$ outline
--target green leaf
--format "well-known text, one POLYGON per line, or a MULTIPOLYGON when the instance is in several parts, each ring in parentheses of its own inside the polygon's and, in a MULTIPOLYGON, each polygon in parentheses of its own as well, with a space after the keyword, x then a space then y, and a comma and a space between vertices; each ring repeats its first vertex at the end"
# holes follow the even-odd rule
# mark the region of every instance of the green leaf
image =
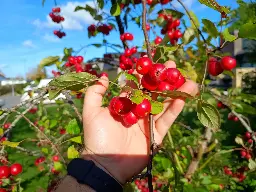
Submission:
POLYGON ((141 24, 141 21, 140 23, 141 19, 141 16, 137 16, 139 17, 134 17, 133 19, 136 23, 136 25, 137 23, 140 28, 141 24))
POLYGON ((192 28, 190 27, 186 29, 182 38, 183 38, 183 43, 185 44, 189 44, 195 37, 195 30, 192 28))
POLYGON ((149 96, 145 94, 142 94, 144 93, 140 90, 134 89, 131 90, 132 92, 130 96, 130 99, 133 103, 140 104, 145 98, 149 100, 151 100, 150 96, 149 96))
POLYGON ((75 149, 74 145, 73 145, 69 147, 67 151, 67 155, 68 159, 72 159, 80 157, 79 156, 79 152, 75 149))
POLYGON ((232 72, 234 71, 225 70, 221 73, 229 76, 232 77, 234 77, 236 75, 232 72))
POLYGON ((51 90, 53 89, 49 90, 49 100, 51 100, 55 98, 61 93, 61 89, 51 90))
POLYGON ((18 147, 19 145, 22 141, 20 142, 13 142, 7 141, 3 141, 1 144, 5 146, 8 146, 14 148, 18 147))
POLYGON ((114 3, 116 4, 112 5, 110 12, 112 16, 117 16, 121 14, 121 9, 119 4, 118 3, 114 3))
POLYGON ((59 58, 61 57, 57 56, 50 56, 46 58, 45 58, 42 60, 41 61, 39 65, 42 69, 43 67, 52 65, 59 61, 59 58))
POLYGON ((159 11, 158 14, 162 13, 166 13, 172 15, 172 17, 179 19, 185 14, 176 10, 170 9, 164 9, 163 11, 163 9, 159 11))
POLYGON ((77 6, 74 11, 74 12, 82 10, 85 10, 85 8, 81 6, 77 6))
POLYGON ((163 104, 163 103, 156 101, 151 100, 150 102, 151 104, 152 109, 151 110, 151 114, 158 114, 162 112, 164 107, 163 104))
POLYGON ((254 160, 250 159, 249 158, 249 162, 248 166, 250 170, 255 170, 256 168, 256 162, 254 160))
POLYGON ((221 6, 214 0, 208 1, 210 0, 198 0, 200 3, 205 5, 221 13, 223 12, 225 13, 229 13, 229 9, 227 7, 221 6))
POLYGON ((168 159, 163 157, 162 159, 161 157, 161 163, 162 165, 165 170, 169 168, 170 168, 171 164, 171 161, 168 159))
POLYGON ((75 142, 76 143, 82 144, 82 137, 80 136, 76 136, 78 137, 74 137, 68 140, 75 142))
POLYGON ((57 120, 53 119, 49 121, 51 122, 50 123, 49 127, 50 129, 54 127, 58 124, 57 120))
POLYGON ((236 36, 230 34, 228 28, 227 28, 222 32, 223 38, 227 41, 232 42, 236 40, 236 36))
POLYGON ((101 15, 97 15, 93 18, 98 21, 99 21, 103 20, 103 17, 101 15))
POLYGON ((232 100, 232 104, 235 108, 235 111, 239 113, 244 113, 254 115, 256 115, 256 108, 239 100, 232 100))
POLYGON ((240 145, 244 146, 243 139, 242 138, 237 136, 235 139, 235 142, 240 145))
POLYGON ((104 0, 97 0, 97 3, 100 9, 103 9, 104 5, 104 0))
POLYGON ((46 147, 42 148, 41 150, 44 154, 48 154, 49 152, 48 148, 44 148, 46 147))
POLYGON ((202 23, 203 23, 206 30, 208 34, 210 34, 212 37, 217 38, 218 36, 218 31, 216 27, 213 22, 207 19, 202 19, 202 23))
POLYGON ((161 27, 164 27, 165 26, 167 22, 166 21, 163 17, 159 17, 156 19, 156 23, 161 27))
POLYGON ((65 128, 67 132, 67 133, 75 135, 73 134, 79 134, 80 132, 80 128, 78 124, 76 119, 72 119, 65 128))
POLYGON ((194 12, 190 11, 189 12, 191 17, 193 21, 190 20, 191 26, 194 28, 198 29, 200 27, 200 23, 197 17, 194 12))
POLYGON ((187 93, 179 91, 167 91, 163 92, 158 92, 156 93, 161 93, 163 96, 173 98, 173 99, 178 98, 190 98, 190 99, 194 98, 193 96, 187 93))
POLYGON ((240 29, 239 28, 239 32, 238 36, 241 38, 253 39, 256 40, 256 24, 252 23, 247 23, 243 25, 242 25, 240 29))
POLYGON ((56 78, 54 78, 51 82, 50 80, 49 87, 51 91, 53 91, 50 95, 51 97, 49 98, 51 98, 57 95, 60 91, 65 90, 78 91, 86 87, 90 83, 94 81, 98 78, 97 77, 88 73, 84 72, 80 72, 82 73, 67 73, 56 78))
POLYGON ((54 169, 57 171, 62 171, 64 167, 62 163, 60 162, 54 162, 54 169))
POLYGON ((0 128, 0 135, 3 135, 4 131, 3 132, 3 128, 0 128))
POLYGON ((96 44, 91 44, 91 45, 96 47, 99 48, 103 45, 102 44, 98 44, 94 43, 96 44))
POLYGON ((218 130, 220 126, 221 122, 220 121, 220 116, 218 111, 214 106, 202 101, 198 101, 197 108, 197 114, 198 118, 202 124, 206 127, 210 128, 214 131, 218 130))
POLYGON ((138 80, 135 75, 126 73, 124 73, 126 78, 126 80, 133 81, 135 83, 136 83, 137 86, 139 86, 139 84, 138 80))

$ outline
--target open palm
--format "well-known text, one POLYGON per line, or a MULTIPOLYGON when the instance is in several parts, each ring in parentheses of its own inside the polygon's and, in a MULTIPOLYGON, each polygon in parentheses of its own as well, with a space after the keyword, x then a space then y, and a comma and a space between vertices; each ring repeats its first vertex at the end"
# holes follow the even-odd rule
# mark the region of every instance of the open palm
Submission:
MULTIPOLYGON (((124 126, 113 118, 110 113, 108 108, 102 107, 102 99, 109 85, 108 78, 103 76, 98 83, 88 88, 85 98, 83 113, 84 140, 86 148, 82 154, 85 158, 94 160, 96 164, 106 171, 121 183, 123 184, 133 176, 141 172, 147 165, 149 154, 149 128, 148 117, 139 120, 138 123, 128 128, 124 126)), ((164 137, 171 126, 183 108, 185 101, 182 99, 166 99, 164 102, 164 109, 162 113, 154 116, 154 139, 156 144, 161 144, 164 137)), ((198 90, 197 85, 188 79, 183 86, 179 88, 179 91, 185 92, 192 95, 196 94, 198 90)), ((177 67, 173 61, 169 61, 165 63, 166 67, 171 68, 177 67)))

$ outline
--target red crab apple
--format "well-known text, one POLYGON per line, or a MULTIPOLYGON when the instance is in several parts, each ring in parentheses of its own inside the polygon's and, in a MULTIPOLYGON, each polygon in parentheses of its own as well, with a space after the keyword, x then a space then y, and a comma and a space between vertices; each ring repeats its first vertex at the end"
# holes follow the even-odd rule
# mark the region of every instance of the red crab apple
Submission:
POLYGON ((157 82, 152 80, 150 76, 147 74, 143 76, 141 80, 141 83, 144 88, 151 91, 156 90, 158 86, 158 83, 157 82))
POLYGON ((222 68, 225 70, 231 70, 236 67, 236 59, 233 58, 228 56, 226 56, 222 58, 220 63, 222 68))
POLYGON ((11 175, 15 176, 21 173, 23 169, 22 165, 18 163, 14 163, 16 164, 12 164, 10 168, 11 175))
POLYGON ((150 77, 153 81, 157 82, 161 83, 160 82, 165 80, 167 77, 167 75, 165 65, 158 63, 156 64, 154 64, 151 68, 148 73, 150 77))
POLYGON ((144 99, 141 103, 136 105, 134 112, 138 117, 144 117, 148 115, 150 113, 151 109, 151 104, 148 99, 144 99))
POLYGON ((139 58, 136 64, 136 69, 138 73, 142 75, 147 74, 149 70, 150 70, 153 65, 151 60, 147 57, 143 57, 139 58))
POLYGON ((0 179, 8 178, 10 175, 10 168, 9 167, 4 165, 5 166, 0 166, 0 179))
POLYGON ((208 64, 208 70, 209 74, 213 76, 217 76, 223 72, 223 68, 222 68, 220 63, 217 59, 212 57, 212 58, 209 59, 208 64))
POLYGON ((58 155, 54 155, 52 158, 52 160, 56 162, 59 161, 59 156, 58 155))

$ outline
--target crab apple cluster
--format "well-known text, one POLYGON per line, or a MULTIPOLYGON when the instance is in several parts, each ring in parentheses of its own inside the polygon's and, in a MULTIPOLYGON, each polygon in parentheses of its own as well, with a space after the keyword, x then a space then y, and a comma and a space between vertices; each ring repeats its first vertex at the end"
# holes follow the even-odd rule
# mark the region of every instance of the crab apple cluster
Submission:
POLYGON ((208 63, 208 70, 209 74, 213 76, 217 76, 223 72, 224 70, 228 70, 229 71, 235 68, 236 66, 236 59, 233 58, 228 56, 224 56, 221 60, 216 59, 218 58, 211 57, 209 58, 208 63))
MULTIPOLYGON (((119 60, 119 67, 123 70, 130 70, 131 74, 133 72, 133 68, 135 63, 137 62, 137 58, 136 57, 132 57, 136 52, 137 54, 137 48, 135 47, 131 47, 133 48, 126 48, 123 54, 120 55, 119 60)), ((129 74, 129 71, 128 72, 129 74)))
POLYGON ((127 32, 121 35, 120 36, 120 40, 123 41, 132 41, 134 38, 133 34, 127 32))
POLYGON ((241 158, 244 158, 248 160, 252 158, 251 153, 248 151, 244 149, 240 151, 240 154, 241 158))
POLYGON ((224 166, 223 170, 225 174, 233 177, 234 178, 238 179, 239 182, 243 182, 246 178, 245 172, 249 170, 249 168, 248 167, 244 167, 244 166, 237 169, 236 172, 233 173, 233 172, 230 167, 226 166, 224 166))
POLYGON ((109 107, 110 112, 114 119, 119 120, 120 120, 123 125, 127 127, 129 127, 137 123, 140 118, 143 118, 147 116, 151 111, 151 104, 149 100, 145 98, 141 103, 137 104, 133 103, 129 98, 125 97, 120 97, 116 96, 118 97, 113 97, 110 102, 109 107))
POLYGON ((0 166, 0 179, 5 179, 10 177, 11 176, 15 176, 19 175, 22 171, 23 169, 22 165, 18 163, 15 163, 10 166, 4 165, 0 166))
POLYGON ((52 12, 50 13, 49 14, 49 15, 53 22, 58 23, 62 22, 66 19, 58 13, 62 12, 60 11, 62 10, 58 7, 54 8, 52 8, 52 12))
POLYGON ((239 121, 239 118, 232 113, 229 113, 228 116, 228 120, 235 121, 235 122, 239 121))
POLYGON ((110 31, 114 28, 113 27, 112 25, 105 24, 101 24, 98 26, 97 26, 93 24, 89 26, 88 25, 87 31, 88 29, 88 33, 92 36, 96 36, 97 32, 99 32, 105 35, 109 35, 110 31))
MULTIPOLYGON (((136 179, 134 182, 138 190, 142 192, 149 192, 148 183, 147 178, 145 179, 140 179, 142 180, 136 179)), ((159 179, 155 176, 152 178, 152 183, 154 188, 153 192, 160 192, 163 185, 163 183, 157 180, 159 179)))
POLYGON ((82 72, 83 72, 83 68, 82 65, 84 58, 81 56, 70 56, 69 55, 68 60, 65 64, 66 67, 74 67, 77 73, 82 72))
POLYGON ((165 65, 159 63, 153 64, 151 60, 147 57, 142 57, 140 58, 139 58, 136 64, 136 70, 139 74, 143 75, 141 79, 141 85, 146 89, 150 91, 152 91, 157 90, 162 92, 165 91, 171 91, 177 89, 182 86, 185 82, 185 79, 178 69, 174 68, 166 68, 165 65))
MULTIPOLYGON (((65 19, 64 17, 60 15, 61 10, 60 7, 54 7, 56 8, 52 8, 52 12, 49 13, 49 15, 53 22, 58 23, 60 23, 64 21, 65 19)), ((66 33, 60 30, 55 30, 54 29, 53 34, 56 36, 61 39, 62 37, 66 36, 66 33)))
MULTIPOLYGON (((182 38, 183 34, 178 28, 180 25, 180 20, 178 19, 173 18, 172 15, 168 14, 165 14, 161 13, 157 16, 160 18, 162 18, 166 21, 166 25, 161 29, 161 34, 167 34, 170 40, 170 43, 173 45, 175 45, 180 38, 182 38)), ((158 39, 159 40, 155 39, 155 44, 158 44, 162 42, 158 39)))
POLYGON ((253 143, 252 134, 251 133, 247 131, 244 135, 244 140, 248 141, 247 142, 247 143, 252 144, 253 143))
POLYGON ((40 165, 40 164, 45 162, 46 158, 44 156, 40 156, 42 157, 38 157, 35 161, 34 163, 36 166, 40 165))
MULTIPOLYGON (((13 191, 14 188, 17 183, 15 183, 14 178, 14 177, 19 175, 23 171, 23 167, 22 165, 18 163, 15 163, 10 166, 4 165, 0 166, 0 185, 2 185, 6 187, 7 188, 0 188, 0 192, 8 192, 13 191), (6 180, 6 178, 9 181, 8 183, 6 180), (5 183, 4 181, 5 179, 5 183), (14 182, 12 182, 13 180, 14 182)), ((1 161, 3 164, 7 164, 5 163, 4 163, 1 161)))
POLYGON ((55 35, 59 38, 61 39, 62 37, 66 36, 66 33, 61 31, 62 30, 54 30, 53 34, 54 32, 54 36, 55 35))
POLYGON ((218 101, 217 106, 219 109, 223 109, 226 108, 226 104, 225 106, 221 101, 218 101))

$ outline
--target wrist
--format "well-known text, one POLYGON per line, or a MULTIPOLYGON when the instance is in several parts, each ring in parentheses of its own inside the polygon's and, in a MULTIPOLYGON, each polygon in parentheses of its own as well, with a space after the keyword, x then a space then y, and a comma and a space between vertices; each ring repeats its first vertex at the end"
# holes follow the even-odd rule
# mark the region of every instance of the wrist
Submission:
POLYGON ((123 186, 126 182, 128 180, 120 175, 120 170, 119 170, 110 163, 106 163, 101 159, 97 157, 94 155, 92 155, 87 152, 83 152, 81 156, 81 158, 82 158, 86 160, 92 160, 95 164, 98 167, 108 174, 113 178, 121 185, 123 186))

